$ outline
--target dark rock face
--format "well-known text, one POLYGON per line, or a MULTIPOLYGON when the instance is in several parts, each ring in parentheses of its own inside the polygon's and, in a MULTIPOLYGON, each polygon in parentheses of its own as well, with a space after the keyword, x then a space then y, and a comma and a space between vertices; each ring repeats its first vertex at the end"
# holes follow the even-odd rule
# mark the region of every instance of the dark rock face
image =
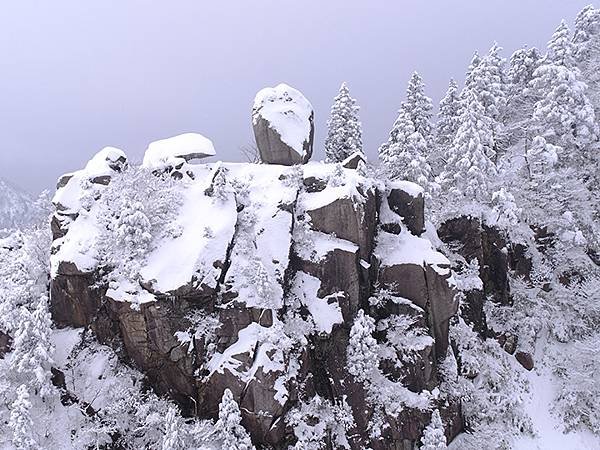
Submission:
POLYGON ((3 358, 5 354, 11 351, 11 348, 12 340, 9 335, 0 331, 0 358, 3 358))
POLYGON ((489 332, 484 311, 484 304, 487 299, 505 305, 512 305, 508 276, 511 261, 514 265, 515 269, 524 274, 528 272, 524 249, 518 249, 510 255, 509 249, 505 240, 498 230, 481 224, 479 220, 475 218, 462 216, 443 223, 438 230, 438 234, 441 240, 455 250, 468 262, 476 258, 480 268, 480 277, 483 283, 483 291, 473 290, 465 293, 465 300, 463 304, 463 316, 482 337, 488 336, 489 332))
MULTIPOLYGON (((456 292, 450 284, 448 268, 426 264, 399 264, 383 268, 374 254, 382 194, 372 186, 358 185, 359 199, 342 196, 322 206, 301 212, 309 216, 310 229, 336 242, 343 239, 343 246, 330 248, 318 261, 301 257, 294 241, 288 242, 290 259, 282 284, 283 297, 279 308, 246 305, 241 295, 225 281, 232 264, 234 240, 228 244, 228 259, 219 266, 221 273, 217 288, 189 283, 167 294, 157 294, 156 301, 136 305, 109 296, 99 273, 81 273, 73 263, 61 262, 51 284, 51 313, 59 326, 89 326, 101 342, 111 344, 146 374, 151 385, 159 393, 168 395, 179 403, 184 414, 215 418, 224 389, 229 388, 240 405, 243 425, 248 429, 255 444, 268 448, 287 448, 295 439, 286 426, 285 414, 316 394, 336 405, 345 400, 351 409, 355 425, 348 433, 351 449, 413 449, 430 419, 428 411, 406 409, 396 417, 385 416, 384 439, 372 441, 369 436, 369 426, 375 412, 366 387, 349 375, 346 360, 350 331, 358 310, 363 309, 378 322, 397 314, 414 318, 414 325, 424 329, 434 340, 419 351, 417 359, 401 368, 390 366, 381 368, 387 378, 402 382, 410 391, 432 390, 438 386, 438 359, 447 353, 449 320, 457 311, 456 292), (338 304, 341 317, 328 332, 314 332, 307 337, 308 342, 293 355, 286 353, 281 356, 281 365, 268 370, 256 365, 260 347, 248 337, 248 331, 267 332, 281 325, 291 304, 292 279, 302 274, 318 282, 317 299, 338 304), (183 341, 180 334, 194 329, 193 316, 213 317, 219 325, 207 335, 190 334, 183 341), (404 304, 389 301, 375 307, 368 301, 378 286, 406 299, 404 304), (280 398, 281 379, 290 367, 294 355, 295 376, 284 381, 287 396, 280 398), (210 363, 214 355, 222 355, 231 351, 233 366, 210 363), (242 339, 251 340, 250 345, 232 350, 242 339)), ((391 210, 403 218, 406 227, 415 234, 424 231, 423 199, 398 191, 388 199, 391 210)), ((462 430, 460 404, 451 403, 440 406, 449 441, 462 430)), ((329 187, 319 179, 306 177, 300 185, 298 197, 319 194, 329 187)), ((303 317, 309 317, 308 306, 302 305, 298 310, 303 317)), ((285 207, 294 215, 299 207, 295 202, 285 207)), ((277 346, 266 351, 261 357, 273 357, 277 346)), ((378 331, 375 339, 385 339, 385 332, 378 331)), ((54 236, 64 236, 67 228, 54 236)))
POLYGON ((365 158, 364 154, 359 152, 355 152, 347 158, 341 163, 344 168, 353 169, 357 169, 358 167, 361 163, 365 163, 365 158))
POLYGON ((268 121, 263 118, 259 118, 253 122, 253 127, 257 148, 258 146, 261 161, 266 164, 276 164, 288 166, 307 163, 312 155, 313 148, 314 132, 313 118, 312 114, 310 118, 311 128, 309 138, 303 145, 303 154, 299 153, 283 141, 278 131, 272 127, 268 121))
POLYGON ((400 216, 407 227, 414 235, 419 236, 422 234, 425 228, 424 205, 424 198, 422 193, 416 196, 416 197, 402 189, 398 188, 392 188, 387 198, 388 203, 391 210, 400 216))
POLYGON ((516 352, 515 357, 520 364, 527 370, 530 371, 533 369, 534 365, 533 357, 529 353, 523 352, 516 352))
POLYGON ((448 342, 449 319, 457 312, 458 304, 455 291, 448 285, 447 276, 443 276, 438 273, 430 266, 424 267, 414 264, 399 264, 380 268, 378 280, 381 285, 397 295, 410 300, 427 312, 430 327, 435 338, 435 343, 436 356, 443 357, 446 353, 448 342))

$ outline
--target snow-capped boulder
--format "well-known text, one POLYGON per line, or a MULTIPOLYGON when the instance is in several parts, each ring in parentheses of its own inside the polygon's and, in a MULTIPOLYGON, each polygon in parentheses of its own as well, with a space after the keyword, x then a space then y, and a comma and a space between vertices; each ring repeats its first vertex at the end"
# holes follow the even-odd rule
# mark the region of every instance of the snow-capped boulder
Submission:
POLYGON ((364 153, 360 152, 355 152, 349 156, 341 162, 342 166, 345 168, 352 169, 356 169, 358 168, 360 164, 366 163, 366 159, 364 153))
POLYGON ((314 114, 312 106, 308 100, 297 90, 285 84, 280 84, 273 88, 265 88, 258 92, 255 98, 252 113, 252 120, 255 138, 262 162, 270 164, 292 165, 305 163, 310 159, 313 149, 314 124, 313 122, 314 114))
POLYGON ((97 186, 91 186, 91 184, 104 186, 108 184, 112 175, 116 173, 121 172, 127 163, 127 157, 122 150, 112 147, 105 147, 90 159, 84 168, 73 173, 64 175, 57 181, 57 189, 52 201, 60 214, 76 215, 82 207, 81 200, 85 193, 84 191, 98 189, 97 186))
POLYGON ((200 134, 196 133, 185 133, 176 136, 156 141, 150 143, 144 155, 143 162, 143 166, 149 169, 159 171, 167 170, 175 168, 180 169, 184 163, 194 159, 200 159, 212 156, 216 154, 212 141, 200 134))

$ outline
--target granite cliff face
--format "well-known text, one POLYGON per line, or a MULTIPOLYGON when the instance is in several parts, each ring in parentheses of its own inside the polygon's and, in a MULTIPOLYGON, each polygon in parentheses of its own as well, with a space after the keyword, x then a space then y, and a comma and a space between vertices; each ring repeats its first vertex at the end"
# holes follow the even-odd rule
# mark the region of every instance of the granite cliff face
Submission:
MULTIPOLYGON (((187 414, 215 417, 224 388, 230 388, 241 407, 244 424, 255 442, 281 449, 295 440, 286 419, 287 413, 317 395, 334 403, 347 404, 352 412, 351 448, 408 448, 418 439, 434 404, 439 406, 451 427, 446 430, 449 439, 461 430, 459 404, 436 398, 438 360, 447 353, 449 320, 458 308, 449 263, 426 239, 418 236, 424 229, 422 191, 410 182, 387 186, 339 165, 311 164, 293 167, 222 163, 186 166, 184 180, 173 181, 172 188, 183 200, 173 221, 179 229, 175 237, 155 238, 142 263, 136 281, 106 277, 114 268, 104 266, 97 249, 102 231, 96 221, 97 207, 111 182, 129 171, 121 153, 103 152, 96 157, 98 164, 106 163, 101 177, 81 171, 59 183, 54 221, 51 297, 53 319, 61 326, 90 327, 101 342, 110 343, 146 374, 154 389, 177 400, 187 414), (397 414, 384 414, 383 437, 373 438, 368 430, 377 406, 372 404, 372 393, 348 372, 346 359, 350 331, 360 309, 372 316, 379 325, 394 316, 412 317, 411 326, 425 330, 429 338, 411 361, 396 365, 388 358, 380 368, 385 377, 415 393, 428 392, 428 406, 421 409, 398 405, 397 414), (67 205, 71 189, 92 192, 88 205, 67 205)), ((377 339, 386 341, 385 328, 380 326, 377 339)))
POLYGON ((366 174, 362 157, 350 157, 347 164, 307 163, 313 144, 312 107, 300 93, 286 85, 259 92, 253 113, 257 143, 264 164, 191 164, 191 159, 215 154, 211 142, 200 136, 175 137, 150 146, 141 168, 129 167, 125 153, 111 147, 101 151, 83 169, 60 179, 54 199, 51 307, 54 320, 59 326, 86 327, 145 373, 153 389, 176 400, 185 414, 215 418, 224 391, 228 388, 241 408, 243 423, 256 445, 284 449, 299 439, 299 428, 326 427, 328 448, 412 449, 435 408, 441 410, 449 441, 463 429, 459 400, 440 392, 440 362, 447 357, 449 321, 458 309, 458 296, 450 262, 425 238, 424 195, 421 187, 409 182, 386 183, 366 174), (321 424, 325 410, 334 420, 321 424))

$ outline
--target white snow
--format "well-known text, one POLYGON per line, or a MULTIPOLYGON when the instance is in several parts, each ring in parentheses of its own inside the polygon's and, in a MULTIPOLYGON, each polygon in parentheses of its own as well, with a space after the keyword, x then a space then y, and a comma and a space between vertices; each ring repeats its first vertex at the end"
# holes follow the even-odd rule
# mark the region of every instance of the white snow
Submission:
POLYGON ((291 243, 292 214, 281 206, 294 203, 297 190, 295 186, 288 185, 281 178, 282 174, 291 169, 277 165, 225 164, 231 178, 251 186, 246 199, 245 214, 251 215, 253 222, 249 229, 239 230, 232 253, 231 265, 228 269, 226 283, 239 293, 238 299, 250 307, 281 307, 283 296, 283 277, 288 266, 291 243), (262 292, 255 282, 256 268, 260 264, 268 278, 269 292, 262 292))
POLYGON ((261 117, 267 121, 274 130, 281 136, 281 140, 301 156, 305 156, 304 143, 309 141, 311 126, 310 119, 313 113, 312 105, 299 91, 283 83, 273 87, 268 87, 261 90, 256 94, 253 109, 253 120, 255 124, 261 117))
POLYGON ((315 323, 318 332, 331 333, 333 325, 343 323, 343 318, 339 304, 336 299, 345 293, 335 293, 324 298, 319 298, 318 293, 321 283, 319 279, 303 272, 298 272, 294 278, 292 288, 292 292, 308 309, 315 323))
POLYGON ((396 189, 401 190, 407 193, 413 197, 416 197, 424 193, 424 189, 419 185, 415 183, 409 181, 403 180, 396 180, 394 181, 390 181, 388 185, 390 189, 396 189))
POLYGON ((553 376, 549 372, 547 368, 543 367, 526 374, 530 384, 531 390, 529 398, 525 399, 527 412, 531 417, 536 435, 535 437, 521 437, 513 443, 512 450, 588 450, 600 448, 600 437, 596 436, 587 430, 580 430, 573 432, 565 433, 563 421, 552 413, 552 404, 555 393, 554 385, 555 381, 553 376))
POLYGON ((421 266, 429 265, 441 275, 444 276, 450 274, 450 261, 442 254, 436 251, 431 243, 428 239, 423 238, 412 235, 404 226, 399 235, 380 231, 377 237, 377 244, 375 252, 381 262, 382 266, 391 266, 405 264, 413 264, 421 266))
MULTIPOLYGON (((127 160, 125 153, 120 149, 112 147, 105 147, 97 153, 89 160, 84 169, 62 176, 70 178, 64 186, 58 188, 52 200, 53 204, 57 205, 60 212, 64 214, 77 214, 82 207, 81 203, 82 197, 86 190, 91 190, 90 181, 95 178, 105 176, 109 176, 115 173, 114 169, 110 166, 115 164, 119 159, 127 160)), ((103 185, 94 184, 93 189, 103 189, 103 185)))
POLYGON ((174 167, 193 159, 198 159, 216 155, 212 141, 200 134, 196 133, 186 133, 160 140, 150 143, 144 155, 142 166, 154 170, 164 169, 169 166, 174 167))
POLYGON ((153 281, 153 289, 165 293, 181 287, 190 282, 195 274, 199 282, 214 288, 221 270, 213 266, 216 261, 225 261, 227 247, 232 239, 237 216, 235 199, 231 193, 225 201, 205 195, 205 191, 210 184, 216 165, 204 166, 202 171, 196 170, 197 180, 184 186, 181 193, 183 202, 175 222, 181 231, 179 237, 162 239, 148 255, 140 273, 146 281, 153 281))
POLYGON ((140 284, 135 284, 125 278, 121 278, 111 283, 111 287, 106 291, 106 296, 116 301, 126 302, 131 303, 132 308, 138 308, 140 304, 156 301, 155 295, 141 288, 140 284))
POLYGON ((52 343, 55 348, 55 351, 53 355, 53 362, 59 367, 67 365, 67 360, 73 349, 80 341, 83 328, 71 329, 73 328, 65 328, 63 329, 57 329, 53 331, 50 337, 52 343))

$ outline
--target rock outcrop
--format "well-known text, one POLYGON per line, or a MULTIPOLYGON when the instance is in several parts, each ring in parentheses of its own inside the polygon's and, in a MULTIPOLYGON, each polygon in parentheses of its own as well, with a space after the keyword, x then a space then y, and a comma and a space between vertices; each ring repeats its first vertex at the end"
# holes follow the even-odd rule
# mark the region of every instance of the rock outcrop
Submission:
POLYGON ((280 84, 273 88, 265 88, 257 93, 252 112, 252 121, 256 143, 262 162, 268 164, 279 164, 287 166, 306 163, 312 155, 314 134, 314 114, 312 106, 304 96, 297 90, 284 84, 280 84))
POLYGON ((461 430, 460 407, 455 403, 436 404, 438 360, 446 355, 449 319, 457 312, 454 283, 448 260, 420 235, 424 227, 422 195, 412 186, 388 186, 337 165, 315 164, 293 167, 219 163, 187 166, 191 176, 173 187, 183 200, 166 233, 157 235, 137 269, 136 279, 116 276, 126 271, 101 265, 81 242, 80 235, 99 236, 95 244, 102 246, 104 229, 97 227, 93 219, 103 213, 95 202, 81 216, 76 205, 63 209, 60 202, 70 181, 60 184, 56 196, 58 231, 55 236, 52 260, 51 307, 54 320, 61 326, 90 327, 102 343, 111 344, 145 373, 156 392, 173 397, 187 414, 215 418, 224 389, 230 388, 242 412, 243 423, 257 445, 285 449, 297 439, 288 422, 288 414, 317 396, 336 405, 348 405, 354 423, 347 431, 349 447, 381 449, 413 448, 429 420, 431 407, 439 407, 448 425, 446 432, 450 440, 461 430), (401 317, 407 327, 423 333, 412 360, 401 363, 401 355, 389 354, 378 369, 386 381, 425 403, 388 411, 389 405, 378 404, 372 386, 351 376, 346 363, 351 328, 360 309, 376 321, 375 339, 382 345, 388 343, 388 325, 401 317), (369 430, 375 420, 382 425, 382 439, 372 439, 369 430))

